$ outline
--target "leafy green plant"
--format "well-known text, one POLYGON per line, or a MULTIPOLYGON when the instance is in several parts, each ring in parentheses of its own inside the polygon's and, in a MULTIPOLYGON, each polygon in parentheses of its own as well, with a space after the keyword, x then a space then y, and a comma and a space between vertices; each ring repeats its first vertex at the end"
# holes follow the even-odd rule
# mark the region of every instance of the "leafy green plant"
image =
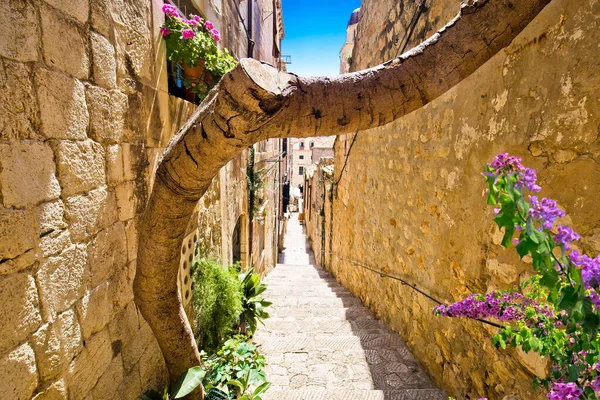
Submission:
POLYGON ((241 285, 243 292, 242 306, 243 310, 240 316, 240 324, 246 324, 250 329, 250 333, 253 335, 257 328, 258 322, 263 322, 263 320, 270 317, 265 308, 269 307, 272 303, 263 299, 262 294, 267 288, 267 286, 260 282, 260 275, 255 273, 252 267, 245 275, 241 276, 241 285))
POLYGON ((154 390, 149 390, 138 396, 138 399, 145 400, 170 400, 182 398, 195 390, 199 386, 201 386, 202 382, 206 375, 206 371, 200 366, 196 366, 189 369, 180 376, 170 389, 166 385, 162 393, 162 394, 154 390))
POLYGON ((237 335, 225 342, 224 346, 215 355, 207 356, 206 352, 201 352, 202 359, 208 371, 204 379, 204 386, 207 391, 207 399, 216 399, 261 400, 261 395, 265 393, 272 384, 266 380, 264 356, 260 354, 256 346, 247 342, 247 336, 237 335))
POLYGON ((242 289, 237 273, 234 268, 224 267, 214 260, 206 258, 194 259, 191 267, 192 287, 192 305, 195 324, 195 336, 198 341, 199 347, 209 352, 215 352, 231 334, 239 319, 242 309, 242 289))
POLYGON ((253 146, 249 147, 247 171, 246 175, 248 194, 250 213, 252 217, 257 216, 260 206, 261 200, 258 195, 258 193, 265 185, 262 170, 257 170, 255 167, 255 150, 253 146))
POLYGON ((229 53, 227 49, 222 50, 218 48, 217 44, 220 40, 220 34, 210 21, 205 21, 197 15, 190 15, 190 19, 184 18, 174 6, 166 4, 161 8, 165 15, 165 23, 161 26, 160 31, 166 43, 167 55, 169 60, 182 66, 196 67, 202 59, 205 66, 206 71, 210 73, 211 79, 201 79, 197 81, 192 81, 188 79, 183 80, 184 85, 203 99, 211 88, 220 80, 225 73, 235 66, 237 62, 229 53))

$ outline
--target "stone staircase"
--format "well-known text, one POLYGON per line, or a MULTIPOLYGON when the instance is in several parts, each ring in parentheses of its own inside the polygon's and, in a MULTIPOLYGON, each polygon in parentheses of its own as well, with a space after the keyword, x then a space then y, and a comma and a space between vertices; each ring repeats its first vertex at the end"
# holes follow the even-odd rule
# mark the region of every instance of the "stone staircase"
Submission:
POLYGON ((288 224, 288 232, 285 238, 286 249, 280 256, 280 263, 266 279, 269 288, 264 296, 274 303, 270 310, 271 318, 265 321, 265 326, 259 326, 254 338, 260 346, 268 362, 267 373, 272 385, 263 400, 447 400, 447 396, 435 387, 398 335, 388 331, 357 298, 335 281, 332 275, 315 265, 313 256, 302 229, 294 215, 288 224))

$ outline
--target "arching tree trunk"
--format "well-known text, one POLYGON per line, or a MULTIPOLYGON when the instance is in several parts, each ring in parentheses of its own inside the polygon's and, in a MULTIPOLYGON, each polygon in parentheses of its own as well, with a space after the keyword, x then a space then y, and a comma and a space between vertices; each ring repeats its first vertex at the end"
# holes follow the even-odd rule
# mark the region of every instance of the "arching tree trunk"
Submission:
POLYGON ((458 16, 427 41, 396 59, 371 69, 334 78, 305 78, 278 71, 271 66, 251 59, 244 59, 222 79, 170 143, 157 170, 157 175, 141 227, 137 269, 134 287, 136 302, 155 334, 165 357, 172 381, 188 368, 199 364, 198 351, 178 293, 177 278, 181 245, 187 224, 196 203, 207 189, 220 168, 251 144, 269 138, 339 135, 384 125, 423 106, 463 80, 509 43, 551 0, 472 0, 463 5, 458 16))

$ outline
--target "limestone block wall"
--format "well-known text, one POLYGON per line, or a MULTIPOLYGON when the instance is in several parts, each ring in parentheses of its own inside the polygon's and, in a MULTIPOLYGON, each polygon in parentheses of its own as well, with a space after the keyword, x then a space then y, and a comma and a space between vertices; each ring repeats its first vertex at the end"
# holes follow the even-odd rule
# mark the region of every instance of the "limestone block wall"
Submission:
MULTIPOLYGON (((347 164, 338 187, 334 188, 332 247, 331 261, 325 263, 334 275, 404 339, 435 380, 455 397, 502 399, 513 394, 522 399, 546 398, 541 392, 533 393, 530 382, 535 373, 543 373, 543 366, 535 359, 513 350, 501 351, 494 349, 489 338, 492 331, 476 321, 441 318, 430 315, 434 303, 397 282, 360 268, 358 262, 399 276, 445 302, 457 301, 471 292, 511 287, 530 272, 530 266, 518 261, 514 249, 506 251, 499 246, 500 236, 491 220, 493 210, 486 205, 481 167, 502 150, 523 157, 526 165, 537 168, 543 196, 555 198, 570 216, 564 221, 584 236, 578 247, 592 254, 600 253, 600 206, 596 200, 600 192, 600 89, 600 61, 598 57, 600 1, 588 0, 554 0, 507 49, 503 50, 464 82, 422 109, 384 127, 360 133, 348 155, 354 135, 340 138, 336 145, 336 166, 347 164)), ((397 54, 417 1, 363 0, 352 66, 357 69, 382 62, 397 54)), ((418 24, 414 34, 426 36, 456 13, 459 2, 436 0, 418 24)), ((338 167, 335 180, 341 179, 338 167)))
POLYGON ((306 228, 306 233, 314 253, 316 263, 323 266, 326 262, 326 255, 330 250, 329 243, 326 242, 327 235, 325 230, 328 222, 331 222, 331 215, 329 211, 332 199, 333 175, 334 168, 333 163, 333 158, 321 158, 317 164, 307 168, 307 172, 305 176, 303 197, 304 201, 304 221, 306 228))
POLYGON ((146 387, 157 387, 165 381, 164 361, 153 335, 133 303, 132 283, 135 273, 137 246, 137 224, 152 182, 151 178, 156 161, 185 111, 183 104, 170 104, 163 70, 164 54, 158 34, 160 1, 40 0, 8 0, 0 4, 0 177, 0 301, 3 305, 0 332, 0 391, 3 397, 13 399, 133 399, 146 387))

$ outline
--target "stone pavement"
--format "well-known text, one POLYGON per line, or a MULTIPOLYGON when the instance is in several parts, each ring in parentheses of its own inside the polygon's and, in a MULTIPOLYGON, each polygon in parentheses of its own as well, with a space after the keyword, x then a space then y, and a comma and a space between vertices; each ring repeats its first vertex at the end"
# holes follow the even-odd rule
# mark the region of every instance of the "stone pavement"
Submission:
POLYGON ((398 335, 389 332, 357 298, 335 281, 332 275, 314 264, 314 257, 295 213, 288 223, 285 241, 286 250, 280 255, 279 263, 265 281, 269 287, 264 296, 274 303, 270 310, 271 318, 265 321, 265 326, 259 326, 254 338, 261 347, 268 363, 267 372, 272 385, 263 400, 447 400, 447 396, 435 387, 398 335))

